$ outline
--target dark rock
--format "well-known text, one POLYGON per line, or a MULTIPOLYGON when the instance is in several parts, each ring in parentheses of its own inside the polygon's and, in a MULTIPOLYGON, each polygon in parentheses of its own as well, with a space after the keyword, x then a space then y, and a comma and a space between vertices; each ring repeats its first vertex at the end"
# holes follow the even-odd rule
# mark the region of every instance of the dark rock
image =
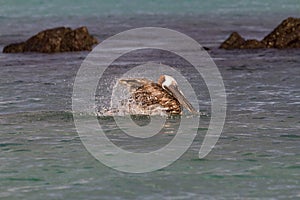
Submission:
POLYGON ((266 48, 265 44, 257 40, 253 39, 249 40, 247 40, 238 48, 245 49, 255 49, 262 48, 266 48))
POLYGON ((16 53, 23 52, 24 50, 25 42, 20 42, 22 43, 15 43, 5 46, 3 50, 3 53, 16 53))
POLYGON ((278 26, 268 35, 261 41, 269 48, 300 48, 300 18, 294 18, 290 17, 285 20, 278 26))
POLYGON ((78 51, 88 51, 92 50, 93 45, 98 44, 97 39, 90 35, 86 27, 81 27, 74 30, 70 28, 61 27, 50 29, 40 32, 27 40, 27 41, 21 43, 11 44, 3 48, 3 53, 13 53, 30 52, 53 53, 59 52, 78 51))
POLYGON ((293 18, 291 17, 286 19, 261 41, 255 40, 247 40, 245 41, 239 34, 235 32, 230 35, 228 39, 223 42, 220 47, 220 48, 227 49, 247 49, 270 48, 300 48, 300 18, 293 18))
POLYGON ((220 48, 227 49, 235 49, 239 48, 245 43, 245 39, 240 36, 237 32, 233 32, 229 37, 229 38, 222 43, 220 47, 220 48))
POLYGON ((205 51, 208 51, 212 49, 208 48, 210 47, 202 46, 205 51))

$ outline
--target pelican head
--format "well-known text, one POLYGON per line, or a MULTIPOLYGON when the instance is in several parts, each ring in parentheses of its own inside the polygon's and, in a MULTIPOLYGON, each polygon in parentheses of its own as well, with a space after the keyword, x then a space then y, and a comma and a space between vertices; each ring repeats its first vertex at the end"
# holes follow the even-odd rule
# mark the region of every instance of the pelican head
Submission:
POLYGON ((184 95, 178 87, 178 85, 176 81, 173 77, 166 75, 161 75, 158 80, 158 84, 165 90, 175 98, 177 99, 179 103, 189 111, 192 113, 197 113, 197 111, 195 109, 191 104, 185 97, 184 95))

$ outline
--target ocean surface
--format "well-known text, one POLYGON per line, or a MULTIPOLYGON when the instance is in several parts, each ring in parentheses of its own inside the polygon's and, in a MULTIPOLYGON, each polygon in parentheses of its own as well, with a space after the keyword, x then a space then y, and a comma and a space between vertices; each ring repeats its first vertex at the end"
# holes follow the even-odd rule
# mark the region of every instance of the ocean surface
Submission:
MULTIPOLYGON (((168 167, 153 172, 138 174, 124 173, 111 169, 97 160, 86 150, 75 128, 72 112, 72 93, 76 74, 89 52, 79 52, 55 54, 26 53, 22 54, 0 54, 0 199, 110 199, 281 199, 300 199, 300 51, 296 49, 282 50, 269 49, 263 50, 235 50, 229 51, 217 49, 221 42, 228 37, 231 32, 237 31, 246 38, 261 39, 280 23, 284 19, 290 16, 299 17, 300 4, 298 0, 279 1, 269 0, 264 1, 228 0, 199 1, 195 0, 137 1, 85 1, 81 0, 65 1, 53 0, 49 1, 35 0, 0 0, 0 51, 7 44, 25 40, 43 29, 60 26, 69 26, 73 28, 87 26, 90 33, 98 38, 100 42, 122 31, 140 27, 149 26, 169 28, 183 33, 194 39, 202 45, 211 48, 208 52, 218 67, 223 79, 227 96, 227 116, 221 136, 213 150, 203 159, 198 159, 198 153, 210 121, 210 98, 204 83, 186 70, 190 67, 177 56, 154 50, 135 52, 116 61, 100 84, 101 90, 97 97, 97 105, 100 110, 108 106, 112 88, 119 77, 131 67, 148 61, 170 65, 183 73, 197 92, 200 110, 209 114, 201 117, 200 124, 189 127, 199 132, 192 145, 181 158, 168 167)), ((181 118, 173 118, 168 121, 168 127, 151 140, 131 140, 117 129, 113 117, 102 116, 97 119, 105 129, 107 137, 118 146, 134 152, 152 151, 163 146, 173 139, 181 118)), ((149 119, 144 117, 136 117, 135 122, 142 125, 149 123, 149 119)))

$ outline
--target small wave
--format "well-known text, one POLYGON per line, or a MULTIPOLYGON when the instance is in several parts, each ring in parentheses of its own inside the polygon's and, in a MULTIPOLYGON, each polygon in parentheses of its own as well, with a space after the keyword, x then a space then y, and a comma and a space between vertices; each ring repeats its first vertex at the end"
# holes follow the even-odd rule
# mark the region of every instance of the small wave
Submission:
POLYGON ((209 113, 205 112, 200 112, 196 114, 192 114, 184 112, 183 113, 182 115, 169 115, 166 113, 166 109, 161 107, 157 107, 154 109, 149 108, 149 110, 144 110, 140 109, 139 105, 133 104, 129 105, 131 106, 125 106, 117 108, 114 108, 104 109, 96 112, 95 115, 98 117, 111 117, 120 116, 118 117, 127 116, 153 116, 170 117, 183 116, 190 117, 198 115, 200 115, 200 117, 210 117, 209 113))
POLYGON ((35 121, 52 120, 69 121, 73 121, 73 115, 71 111, 34 111, 30 112, 20 112, 12 113, 0 114, 0 121, 1 123, 5 123, 6 121, 13 122, 18 122, 35 121))
POLYGON ((97 116, 119 116, 138 115, 159 116, 167 116, 166 112, 164 111, 167 109, 158 106, 154 106, 148 108, 150 109, 141 109, 140 105, 136 104, 131 102, 132 103, 121 104, 116 108, 114 108, 112 107, 108 109, 104 109, 96 113, 97 116))

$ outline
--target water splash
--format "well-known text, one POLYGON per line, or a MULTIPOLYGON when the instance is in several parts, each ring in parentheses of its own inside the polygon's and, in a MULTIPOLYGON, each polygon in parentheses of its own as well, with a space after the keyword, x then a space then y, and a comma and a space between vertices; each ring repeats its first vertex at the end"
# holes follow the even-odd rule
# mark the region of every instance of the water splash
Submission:
POLYGON ((113 88, 113 92, 109 108, 103 108, 99 110, 96 114, 98 115, 96 116, 117 116, 136 115, 163 116, 167 116, 166 112, 166 108, 164 108, 159 105, 152 105, 147 108, 149 109, 145 109, 145 108, 141 103, 137 103, 134 99, 131 98, 130 93, 127 87, 121 84, 117 81, 113 88))

